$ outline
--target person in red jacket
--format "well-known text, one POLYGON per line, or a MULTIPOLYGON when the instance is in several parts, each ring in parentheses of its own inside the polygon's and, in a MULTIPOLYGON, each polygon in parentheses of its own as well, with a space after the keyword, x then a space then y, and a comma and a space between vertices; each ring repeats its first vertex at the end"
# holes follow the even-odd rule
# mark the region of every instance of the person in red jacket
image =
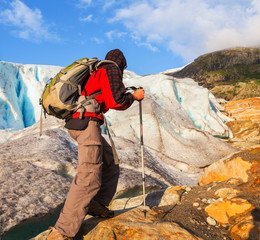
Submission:
POLYGON ((114 213, 107 208, 116 191, 119 175, 119 166, 114 163, 113 153, 111 147, 102 136, 100 126, 104 121, 102 113, 106 112, 110 109, 121 110, 125 110, 130 107, 135 100, 142 100, 144 97, 144 89, 139 89, 132 94, 127 92, 122 80, 123 76, 123 72, 127 65, 126 60, 122 52, 118 48, 108 52, 105 58, 106 61, 102 62, 89 78, 81 94, 83 98, 96 94, 91 104, 86 106, 85 109, 75 113, 67 120, 65 126, 73 139, 77 141, 78 145, 78 162, 77 173, 74 178, 72 183, 63 208, 55 225, 51 232, 47 238, 48 240, 71 239, 76 235, 86 215, 87 214, 102 217, 113 217, 114 213))

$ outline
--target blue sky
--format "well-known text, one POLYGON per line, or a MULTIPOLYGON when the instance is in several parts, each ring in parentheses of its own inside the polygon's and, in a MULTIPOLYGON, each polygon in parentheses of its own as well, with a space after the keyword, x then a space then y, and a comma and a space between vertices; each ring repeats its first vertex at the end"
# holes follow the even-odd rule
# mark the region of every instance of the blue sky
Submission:
POLYGON ((141 75, 156 73, 169 69, 183 66, 192 61, 201 54, 221 49, 238 46, 260 46, 260 0, 254 0, 126 0, 4 0, 0 0, 0 60, 4 61, 27 64, 36 64, 66 66, 75 60, 84 57, 96 57, 103 59, 108 51, 115 48, 122 49, 127 59, 129 69, 141 75))

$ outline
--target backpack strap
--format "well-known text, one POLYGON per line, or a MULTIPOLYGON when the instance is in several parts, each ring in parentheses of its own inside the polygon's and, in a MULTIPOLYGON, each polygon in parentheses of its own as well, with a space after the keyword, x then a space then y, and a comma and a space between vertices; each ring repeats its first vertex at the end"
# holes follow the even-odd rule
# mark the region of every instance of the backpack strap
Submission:
POLYGON ((90 60, 89 58, 87 62, 82 62, 78 60, 76 61, 75 62, 82 65, 88 66, 89 68, 90 75, 92 75, 94 69, 92 68, 95 67, 96 63, 100 62, 99 61, 98 58, 91 58, 90 60))
POLYGON ((93 94, 92 95, 87 97, 87 98, 80 103, 84 106, 86 102, 92 99, 94 99, 94 98, 102 93, 100 90, 99 92, 97 92, 93 94))
POLYGON ((59 79, 59 83, 60 82, 71 85, 77 88, 78 86, 78 85, 74 83, 67 80, 63 80, 59 79))
POLYGON ((117 166, 119 163, 118 155, 117 154, 115 145, 111 135, 109 129, 106 118, 105 118, 104 114, 102 114, 103 116, 107 131, 110 141, 112 149, 112 151, 114 159, 114 162, 117 166))
POLYGON ((101 60, 101 62, 100 60, 96 66, 96 71, 98 67, 104 63, 111 63, 115 65, 118 69, 120 72, 121 73, 122 73, 120 68, 119 67, 117 63, 111 60, 101 60))
POLYGON ((94 98, 102 93, 100 90, 99 92, 97 92, 86 98, 79 103, 78 106, 75 111, 78 111, 80 108, 80 117, 78 118, 82 119, 84 111, 85 111, 85 108, 84 107, 92 103, 91 102, 90 100, 94 99, 94 98))

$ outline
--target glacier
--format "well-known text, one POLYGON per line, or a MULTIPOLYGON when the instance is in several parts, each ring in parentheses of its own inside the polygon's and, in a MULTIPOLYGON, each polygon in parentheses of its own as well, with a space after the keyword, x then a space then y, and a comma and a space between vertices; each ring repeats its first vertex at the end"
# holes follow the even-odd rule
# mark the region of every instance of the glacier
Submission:
POLYGON ((32 125, 39 120, 40 113, 39 100, 42 91, 44 87, 47 80, 54 75, 62 68, 57 66, 45 66, 28 64, 28 65, 19 64, 4 62, 0 62, 0 129, 12 129, 17 130, 22 129, 28 127, 32 125))
MULTIPOLYGON (((131 71, 125 71, 124 76, 124 82, 126 86, 142 86, 146 91, 146 99, 143 104, 148 107, 152 104, 157 106, 156 114, 160 113, 159 119, 166 118, 165 121, 169 123, 167 131, 172 131, 184 138, 186 134, 190 134, 187 128, 196 128, 214 135, 229 137, 233 135, 224 122, 230 120, 219 111, 221 107, 217 102, 214 96, 205 88, 199 86, 196 82, 191 79, 179 79, 171 77, 169 73, 180 69, 173 69, 157 74, 144 76, 140 76, 131 71), (167 114, 171 118, 167 120, 167 114), (171 121, 172 127, 168 121, 171 121)), ((39 121, 41 109, 38 102, 46 82, 58 72, 63 67, 55 66, 11 63, 0 61, 0 142, 7 141, 12 132, 28 127, 39 121)), ((113 130, 114 135, 137 140, 138 118, 138 112, 137 110, 129 120, 129 115, 134 110, 129 110, 124 113, 119 113, 114 111, 110 111, 106 114, 110 124, 115 126, 115 122, 120 122, 122 118, 126 117, 128 127, 123 130, 113 130)), ((144 120, 147 131, 159 136, 157 131, 163 131, 158 124, 158 118, 153 118, 154 114, 144 114, 144 120)), ((158 139, 150 145, 153 146, 159 144, 158 139)), ((137 103, 133 103, 132 109, 136 108, 137 103)))

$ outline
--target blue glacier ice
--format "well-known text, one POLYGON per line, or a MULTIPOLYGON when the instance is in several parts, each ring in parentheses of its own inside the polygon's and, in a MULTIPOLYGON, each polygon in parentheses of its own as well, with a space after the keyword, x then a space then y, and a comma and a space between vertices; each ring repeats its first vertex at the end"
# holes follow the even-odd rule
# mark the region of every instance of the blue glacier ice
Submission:
MULTIPOLYGON (((199 86, 196 82, 191 79, 180 79, 174 78, 165 73, 161 73, 144 76, 139 76, 133 72, 125 70, 124 77, 125 86, 142 86, 146 91, 145 107, 143 111, 148 111, 144 117, 148 131, 155 134, 164 131, 177 133, 180 137, 184 137, 188 134, 186 129, 196 128, 214 135, 227 136, 233 135, 224 123, 228 120, 219 110, 220 107, 215 98, 207 89, 199 86)), ((0 61, 0 135, 3 135, 3 131, 18 130, 29 127, 40 120, 40 111, 39 100, 46 82, 58 72, 62 68, 58 66, 34 65, 30 64, 26 65, 21 64, 4 62, 0 61)), ((127 116, 125 121, 128 126, 126 131, 121 129, 113 131, 115 135, 120 136, 124 133, 123 137, 129 137, 131 140, 138 132, 133 132, 133 128, 138 129, 136 121, 139 112, 134 110, 137 102, 126 113, 110 111, 107 114, 109 122, 113 129, 113 123, 127 116), (126 114, 134 112, 135 118, 126 114)), ((4 140, 0 136, 0 142, 4 140)))
POLYGON ((32 125, 39 120, 40 112, 39 99, 41 95, 42 90, 47 80, 58 72, 62 68, 57 66, 41 66, 28 64, 28 65, 4 62, 0 61, 0 129, 10 129, 17 130, 22 129, 28 127, 32 125))

